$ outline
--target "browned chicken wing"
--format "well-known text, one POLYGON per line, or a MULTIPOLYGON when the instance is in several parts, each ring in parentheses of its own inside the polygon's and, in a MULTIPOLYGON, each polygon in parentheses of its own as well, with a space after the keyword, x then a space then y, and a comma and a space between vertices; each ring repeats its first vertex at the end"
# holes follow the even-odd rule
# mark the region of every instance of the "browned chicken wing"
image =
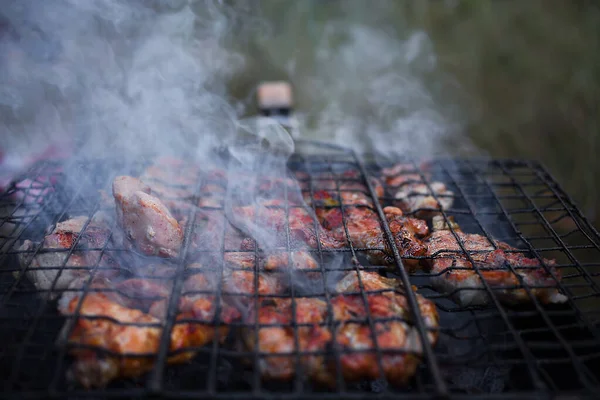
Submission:
POLYGON ((117 176, 113 182, 113 195, 116 201, 117 221, 124 231, 126 239, 124 244, 128 247, 134 248, 147 255, 155 255, 163 257, 178 257, 183 239, 183 232, 178 222, 163 203, 157 197, 150 195, 150 188, 138 179, 127 176, 117 176))

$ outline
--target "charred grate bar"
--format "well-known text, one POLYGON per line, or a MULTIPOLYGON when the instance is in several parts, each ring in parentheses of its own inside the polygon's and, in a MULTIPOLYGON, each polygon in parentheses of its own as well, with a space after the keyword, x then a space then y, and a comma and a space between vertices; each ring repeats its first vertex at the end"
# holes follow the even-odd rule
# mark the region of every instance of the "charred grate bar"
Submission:
MULTIPOLYGON (((292 284, 285 294, 258 294, 262 274, 258 267, 267 255, 256 244, 245 250, 227 248, 225 238, 228 233, 224 215, 217 245, 191 249, 192 236, 201 228, 197 219, 223 211, 224 203, 198 206, 182 213, 187 220, 181 256, 171 262, 174 273, 167 278, 147 276, 148 281, 168 280, 171 288, 166 296, 166 318, 161 323, 124 322, 80 314, 82 303, 89 293, 117 291, 91 287, 93 277, 116 269, 101 262, 105 256, 121 257, 129 252, 107 240, 99 247, 79 247, 80 235, 69 249, 41 249, 48 227, 78 215, 87 215, 82 233, 106 206, 97 190, 108 190, 115 174, 140 175, 144 163, 126 167, 96 161, 69 167, 70 182, 66 182, 64 166, 53 162, 39 163, 0 196, 0 372, 3 377, 3 393, 8 397, 66 397, 89 398, 155 396, 170 398, 393 398, 476 397, 503 398, 544 397, 558 394, 592 398, 598 393, 600 362, 600 236, 545 169, 535 162, 515 160, 436 159, 420 164, 411 159, 393 160, 406 166, 399 175, 412 176, 380 192, 370 177, 382 177, 382 170, 393 165, 371 156, 360 158, 348 148, 300 141, 287 165, 297 173, 303 193, 314 211, 339 209, 346 246, 338 249, 322 246, 320 222, 313 220, 317 246, 305 250, 318 262, 318 268, 308 273, 320 276, 309 292, 292 284), (113 354, 118 360, 129 359, 151 362, 151 368, 141 378, 116 380, 102 388, 86 389, 66 378, 73 348, 86 348, 102 357, 111 351, 62 341, 60 330, 72 331, 74 323, 82 319, 155 330, 160 334, 156 353, 113 354), (304 299, 324 300, 328 316, 334 315, 332 305, 341 292, 331 288, 330 280, 352 271, 358 278, 358 292, 344 294, 363 303, 367 315, 345 320, 346 324, 362 324, 370 333, 372 347, 351 350, 334 339, 328 347, 315 351, 302 350, 300 330, 314 325, 335 333, 341 322, 329 317, 316 324, 298 322, 298 306, 304 299), (372 271, 401 280, 405 289, 414 284, 418 292, 404 290, 408 314, 422 347, 418 357, 412 350, 382 348, 375 331, 387 321, 369 313, 368 297, 387 291, 366 289, 358 270, 372 271), (418 216, 436 214, 459 246, 455 249, 444 249, 433 255, 406 256, 397 246, 383 207, 412 204, 426 196, 444 207, 414 206, 404 214, 418 216), (283 325, 259 322, 258 313, 250 321, 222 321, 225 297, 256 308, 267 299, 290 299, 292 348, 281 355, 239 345, 240 334, 252 335, 257 344, 261 329, 283 325), (77 271, 88 271, 73 315, 58 314, 56 301, 30 282, 27 275, 43 268, 20 264, 18 259, 28 253, 31 259, 46 253, 64 254, 51 273, 51 290, 59 295, 70 289, 55 289, 62 276, 77 271), (521 267, 509 264, 484 270, 478 267, 477 252, 469 249, 463 234, 479 234, 497 250, 503 241, 512 247, 505 252, 522 253, 539 262, 551 281, 536 286, 519 274, 521 267), (212 319, 178 318, 177 304, 187 295, 185 279, 196 273, 188 266, 199 257, 212 257, 217 284, 211 289, 194 290, 193 294, 214 296, 212 319), (409 270, 409 263, 429 264, 443 253, 462 254, 482 283, 476 290, 458 286, 442 291, 435 280, 449 271, 409 270), (352 238, 349 214, 355 208, 369 209, 377 216, 385 241, 378 246, 358 246, 352 238), (224 274, 245 269, 225 265, 228 256, 242 253, 252 255, 253 293, 232 292, 223 282, 224 274), (409 383, 400 386, 385 379, 385 360, 391 355, 412 355, 422 359, 409 383), (355 382, 345 379, 342 364, 349 354, 372 354, 379 379, 355 382), (201 347, 191 344, 172 351, 170 341, 175 328, 213 326, 213 338, 201 347), (327 388, 312 384, 304 360, 323 356, 333 367, 334 385, 327 388), (261 366, 274 357, 290 363, 295 373, 287 382, 274 382, 261 378, 261 366), (416 293, 434 302, 440 319, 438 328, 429 328, 419 307, 416 293), (494 268, 511 274, 519 280, 511 287, 498 287, 485 278, 494 268), (567 298, 560 304, 545 304, 538 293, 550 284, 567 298), (90 265, 67 265, 74 254, 94 253, 96 261, 90 265), (484 304, 460 304, 468 292, 484 292, 489 300, 484 304), (525 303, 508 306, 503 295, 508 290, 521 290, 525 303), (392 267, 373 264, 368 257, 388 250, 392 267), (346 204, 344 193, 362 192, 369 202, 362 204, 346 204), (322 185, 334 182, 327 189, 338 201, 320 203, 322 185), (194 352, 189 362, 169 366, 168 359, 194 352), (38 244, 26 251, 16 247, 26 240, 38 244), (439 336, 435 346, 427 339, 432 333, 439 336), (365 189, 347 188, 347 184, 361 184, 365 189), (436 189, 439 181, 447 187, 445 192, 436 189)), ((283 240, 275 251, 285 253, 290 266, 296 249, 290 226, 290 213, 301 206, 293 202, 288 187, 284 185, 284 204, 272 207, 283 209, 286 220, 283 240)), ((202 188, 212 180, 202 176, 190 188, 188 200, 197 205, 202 188)), ((155 301, 150 294, 128 295, 137 301, 155 301)), ((465 268, 453 264, 449 272, 459 276, 465 268)), ((289 269, 283 272, 290 281, 297 279, 289 269)))

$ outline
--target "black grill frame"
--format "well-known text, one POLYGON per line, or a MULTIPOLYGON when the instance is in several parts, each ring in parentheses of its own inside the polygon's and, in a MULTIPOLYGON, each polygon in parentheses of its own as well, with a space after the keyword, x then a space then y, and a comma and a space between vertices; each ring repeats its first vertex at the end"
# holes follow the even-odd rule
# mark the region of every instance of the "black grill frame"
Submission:
MULTIPOLYGON (((378 168, 376 156, 358 156, 353 150, 338 146, 300 140, 297 144, 298 153, 291 158, 290 166, 315 165, 334 174, 336 165, 351 165, 360 172, 359 182, 365 184, 393 254, 396 265, 395 273, 407 288, 414 284, 426 292, 425 296, 434 300, 440 311, 449 314, 471 314, 466 323, 477 326, 477 338, 466 339, 489 344, 491 361, 483 361, 482 366, 514 365, 517 370, 526 372, 530 386, 512 383, 512 377, 506 380, 507 389, 502 393, 478 393, 459 387, 447 376, 454 365, 426 341, 427 330, 418 311, 415 294, 408 290, 407 297, 424 349, 424 361, 408 388, 385 387, 376 394, 363 390, 364 386, 348 385, 341 378, 339 357, 342 350, 334 346, 333 352, 337 368, 337 393, 314 391, 303 380, 299 361, 303 352, 294 351, 298 374, 290 387, 272 389, 261 382, 257 366, 261 355, 256 350, 250 354, 254 365, 250 388, 245 391, 222 391, 217 383, 220 358, 234 353, 219 347, 218 336, 211 343, 198 351, 199 356, 208 353, 208 376, 205 389, 178 389, 167 383, 166 360, 169 348, 169 334, 175 322, 175 307, 181 294, 190 238, 197 212, 190 211, 181 258, 177 262, 177 272, 169 302, 169 312, 157 355, 147 355, 157 359, 154 370, 136 384, 125 383, 89 391, 66 386, 64 380, 68 347, 38 349, 42 367, 51 362, 54 371, 47 387, 34 389, 21 378, 38 334, 43 334, 46 319, 52 320, 53 303, 45 300, 31 300, 36 306, 33 317, 8 315, 11 308, 28 308, 12 298, 28 294, 23 288, 25 278, 22 270, 19 279, 10 278, 17 252, 11 244, 34 232, 40 237, 40 228, 64 219, 74 206, 87 209, 89 218, 101 208, 100 198, 82 193, 69 193, 59 178, 57 184, 44 177, 49 172, 57 178, 62 176, 57 162, 43 162, 33 167, 23 177, 39 183, 29 188, 12 186, 0 196, 0 209, 9 210, 7 216, 0 216, 0 228, 14 223, 15 229, 0 237, 0 296, 0 320, 8 341, 0 354, 0 369, 11 371, 4 383, 4 394, 10 397, 75 397, 79 398, 130 397, 148 395, 175 398, 201 397, 216 398, 362 398, 371 395, 378 398, 421 397, 458 398, 476 396, 507 398, 529 396, 538 397, 557 393, 593 397, 600 389, 599 378, 590 365, 597 365, 600 358, 600 328, 597 323, 600 307, 588 306, 584 310, 580 305, 586 298, 598 300, 600 296, 599 275, 594 269, 600 267, 600 235, 545 169, 538 162, 517 160, 457 159, 438 158, 429 161, 443 181, 453 188, 455 200, 464 202, 461 208, 442 210, 441 214, 447 223, 451 217, 475 221, 466 225, 489 238, 504 239, 490 232, 490 223, 483 220, 497 217, 512 234, 507 235, 534 257, 543 262, 544 252, 561 252, 569 261, 557 267, 575 270, 574 274, 566 275, 557 285, 569 299, 567 307, 555 308, 541 305, 527 286, 523 286, 532 300, 533 309, 515 310, 502 304, 487 283, 485 289, 493 303, 485 309, 442 305, 449 295, 432 293, 425 274, 409 275, 402 266, 402 258, 393 240, 381 206, 394 200, 385 196, 379 200, 367 176, 378 168), (496 360, 492 338, 483 334, 479 326, 489 319, 502 323, 509 344, 495 346, 521 355, 517 359, 496 360), (543 366, 552 362, 571 367, 579 381, 567 390, 561 388, 543 366), (539 357, 539 351, 565 352, 564 359, 539 357), (564 234, 554 226, 567 218, 572 229, 564 234), (542 229, 546 235, 532 235, 524 232, 530 224, 542 229), (490 201, 495 211, 480 211, 477 201, 490 201), (29 202, 12 200, 10 196, 18 193, 31 197, 29 202), (530 334, 553 337, 551 342, 528 339, 530 334), (504 183, 497 183, 487 175, 490 170, 503 177, 504 183), (523 319, 535 319, 538 326, 522 328, 523 319), (555 246, 538 246, 533 243, 539 240, 554 242, 555 246), (14 338, 23 330, 15 326, 30 321, 22 336, 14 338), (593 258, 591 262, 580 261, 580 251, 593 258), (525 205, 511 209, 505 204, 512 201, 525 205), (573 235, 586 244, 571 244, 573 235), (520 222, 523 216, 533 216, 533 221, 520 222), (585 295, 573 294, 574 290, 589 290, 585 295), (17 348, 15 354, 9 357, 9 346, 17 348), (497 192, 499 188, 515 194, 504 195, 497 192), (60 213, 47 213, 48 208, 60 209, 60 213), (547 218, 548 213, 560 214, 554 219, 547 218), (571 329, 577 331, 576 335, 562 333, 571 329), (16 215, 16 210, 25 210, 25 216, 16 215), (570 284, 571 278, 585 283, 570 284), (477 195, 469 193, 474 185, 477 195)), ((318 248, 313 250, 324 276, 332 270, 324 267, 328 252, 337 254, 340 250, 322 249, 318 239, 318 248)), ((417 160, 406 158, 398 161, 410 162, 439 202, 417 160)), ((358 258, 365 249, 354 248, 350 240, 349 248, 342 251, 358 258)), ((288 226, 285 249, 291 262, 290 231, 288 226)), ((441 335, 457 335, 451 329, 440 324, 441 335)), ((340 183, 351 179, 335 177, 336 189, 340 192, 340 183)), ((121 249, 108 249, 108 242, 97 251, 103 253, 121 249)), ((381 372, 381 350, 376 344, 375 348, 381 372)), ((330 297, 336 295, 326 290, 324 294, 330 309, 330 297)), ((205 181, 200 180, 195 189, 195 199, 205 181)), ((84 169, 81 174, 84 179, 94 179, 84 169)), ((298 349, 297 323, 294 323, 295 342, 298 349)), ((314 186, 310 183, 310 195, 314 205, 314 186)), ((202 372, 195 363, 178 368, 195 368, 202 372)), ((290 207, 285 190, 286 217, 290 207)), ((367 293, 361 285, 360 295, 366 300, 367 293)), ((258 281, 258 270, 254 269, 255 286, 258 281)), ((373 330, 373 318, 368 314, 368 322, 373 330)), ((101 267, 91 265, 92 275, 101 267)), ((255 245, 255 261, 261 255, 255 245)), ((221 295, 223 288, 219 283, 216 294, 221 295)), ((255 292, 252 300, 258 305, 258 296, 255 292)), ((229 251, 221 246, 220 255, 229 251)), ((292 300, 292 311, 295 316, 295 304, 292 300)), ((222 305, 217 301, 217 312, 222 305)), ((86 284, 85 293, 91 289, 86 284)), ((292 288, 292 298, 297 296, 292 288)))

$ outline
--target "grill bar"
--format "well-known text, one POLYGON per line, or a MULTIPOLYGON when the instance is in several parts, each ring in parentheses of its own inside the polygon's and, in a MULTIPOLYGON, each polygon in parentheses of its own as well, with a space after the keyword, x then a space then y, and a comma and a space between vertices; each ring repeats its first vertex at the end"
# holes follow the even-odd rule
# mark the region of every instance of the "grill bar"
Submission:
MULTIPOLYGON (((398 273, 399 274, 406 289, 405 294, 408 300, 422 344, 427 362, 434 380, 437 395, 443 397, 448 396, 448 391, 445 383, 443 380, 437 360, 427 337, 427 331, 414 292, 410 289, 411 285, 410 278, 404 267, 399 251, 396 245, 386 217, 380 204, 376 193, 369 179, 365 179, 365 183, 368 189, 374 205, 381 222, 387 240, 392 250, 398 273)), ((354 155, 363 177, 369 176, 362 162, 354 155)))
MULTIPOLYGON (((177 268, 172 289, 168 299, 167 314, 165 324, 161 336, 155 367, 149 375, 147 384, 151 391, 159 393, 163 387, 164 372, 167 362, 167 356, 171 339, 173 328, 176 323, 176 314, 178 310, 184 279, 184 271, 190 243, 191 234, 194 228, 197 213, 192 207, 189 213, 183 242, 180 253, 180 259, 177 263, 177 268)), ((204 180, 200 178, 195 189, 195 198, 198 197, 204 180)))

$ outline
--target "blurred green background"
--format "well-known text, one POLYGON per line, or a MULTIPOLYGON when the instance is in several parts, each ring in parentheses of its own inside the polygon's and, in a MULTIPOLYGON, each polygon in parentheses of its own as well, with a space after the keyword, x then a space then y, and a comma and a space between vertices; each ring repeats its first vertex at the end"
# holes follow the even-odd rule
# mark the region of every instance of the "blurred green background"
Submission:
MULTIPOLYGON (((443 143, 450 153, 485 154, 495 157, 530 158, 542 161, 596 226, 600 226, 600 207, 598 200, 600 177, 599 107, 600 51, 600 4, 594 1, 559 0, 491 1, 482 0, 428 1, 320 1, 303 0, 299 1, 261 1, 245 4, 230 2, 230 11, 246 21, 255 19, 255 23, 236 26, 231 45, 246 56, 245 68, 230 84, 232 94, 249 104, 253 99, 252 89, 258 80, 286 79, 294 83, 297 109, 303 125, 303 135, 325 139, 335 135, 335 140, 402 142, 402 135, 417 125, 419 132, 436 131, 428 140, 443 143), (339 132, 336 123, 356 132, 349 136, 339 132)), ((410 140, 418 148, 428 145, 410 140)), ((407 147, 405 143, 397 148, 403 152, 407 147)))

